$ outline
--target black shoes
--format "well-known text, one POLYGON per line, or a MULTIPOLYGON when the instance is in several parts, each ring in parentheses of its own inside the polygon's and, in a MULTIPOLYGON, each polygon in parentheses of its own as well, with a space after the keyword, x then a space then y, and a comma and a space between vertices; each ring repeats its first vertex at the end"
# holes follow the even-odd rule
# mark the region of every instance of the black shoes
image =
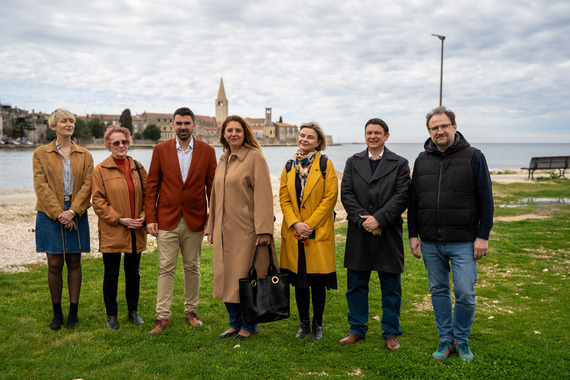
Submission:
POLYGON ((223 339, 227 338, 232 337, 238 334, 238 330, 233 330, 235 331, 227 332, 227 331, 220 334, 219 337, 223 339))
POLYGON ((299 324, 299 329, 295 335, 295 338, 301 339, 311 332, 310 323, 309 321, 301 321, 299 324))
POLYGON ((68 329, 74 329, 76 326, 78 322, 78 318, 76 314, 75 316, 68 316, 68 319, 65 327, 68 329))
POLYGON ((323 338, 323 335, 322 324, 313 323, 311 334, 311 340, 315 341, 319 340, 323 338))
POLYGON ((50 325, 50 329, 54 330, 55 331, 60 330, 61 326, 63 323, 63 322, 62 318, 59 318, 54 316, 50 325))
POLYGON ((120 327, 118 325, 117 316, 115 315, 109 315, 107 318, 107 322, 106 327, 107 329, 116 330, 120 327))
POLYGON ((129 311, 128 315, 129 319, 132 323, 136 325, 140 325, 145 323, 143 319, 140 316, 137 311, 129 311))

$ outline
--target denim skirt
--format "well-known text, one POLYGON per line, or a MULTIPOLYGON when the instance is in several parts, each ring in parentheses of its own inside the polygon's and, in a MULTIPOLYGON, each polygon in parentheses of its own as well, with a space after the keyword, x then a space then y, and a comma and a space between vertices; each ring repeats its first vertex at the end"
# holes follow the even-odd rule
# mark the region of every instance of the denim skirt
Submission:
MULTIPOLYGON (((35 235, 36 239, 36 251, 51 254, 73 253, 90 252, 90 235, 87 211, 80 217, 76 216, 74 220, 77 226, 77 230, 66 230, 58 220, 53 220, 44 213, 37 211, 35 235)), ((64 202, 65 210, 69 209, 71 202, 64 202)))

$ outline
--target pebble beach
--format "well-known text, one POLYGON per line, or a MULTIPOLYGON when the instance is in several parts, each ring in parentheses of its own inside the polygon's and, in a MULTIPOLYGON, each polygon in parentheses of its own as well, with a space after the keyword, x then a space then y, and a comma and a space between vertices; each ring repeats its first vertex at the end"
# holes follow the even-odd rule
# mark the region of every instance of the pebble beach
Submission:
MULTIPOLYGON (((47 263, 45 253, 36 253, 35 248, 35 219, 36 215, 35 206, 36 198, 32 188, 24 187, 11 187, 4 188, 0 187, 0 271, 13 273, 27 271, 27 265, 47 263)), ((92 209, 88 209, 91 239, 91 255, 98 256, 97 218, 92 209)), ((492 181, 499 183, 509 183, 529 181, 526 173, 520 172, 515 174, 492 174, 492 181)), ((279 184, 277 178, 273 178, 274 210, 276 219, 275 232, 277 237, 281 227, 282 216, 278 198, 278 190, 279 184)), ((337 213, 337 223, 342 223, 346 218, 346 213, 343 208, 339 200, 335 209, 337 213)), ((156 239, 149 234, 147 252, 152 252, 156 246, 156 239)), ((339 185, 342 174, 337 173, 339 177, 339 185)))

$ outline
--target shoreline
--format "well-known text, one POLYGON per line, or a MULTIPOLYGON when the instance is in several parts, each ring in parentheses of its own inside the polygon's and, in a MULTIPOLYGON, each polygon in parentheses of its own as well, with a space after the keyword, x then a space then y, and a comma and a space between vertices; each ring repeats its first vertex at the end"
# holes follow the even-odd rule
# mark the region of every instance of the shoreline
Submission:
MULTIPOLYGON (((32 187, 0 187, 0 271, 9 273, 24 272, 28 270, 27 265, 36 264, 45 264, 47 261, 45 253, 36 253, 35 248, 35 224, 36 214, 35 207, 36 197, 32 187)), ((503 171, 491 171, 491 180, 497 183, 506 184, 520 182, 531 182, 527 174, 521 171, 512 175, 512 171, 508 171, 509 174, 492 174, 503 171)), ((91 252, 86 254, 91 257, 99 257, 98 246, 98 235, 97 218, 92 209, 88 208, 88 215, 90 228, 91 252)), ((281 231, 282 215, 279 203, 279 179, 272 176, 275 222, 274 233, 277 237, 281 231)), ((335 226, 343 225, 346 218, 346 213, 341 203, 339 194, 339 199, 335 208, 337 215, 335 226)), ((156 246, 156 238, 148 235, 146 252, 152 252, 156 246)), ((549 177, 551 173, 535 173, 535 177, 549 177)), ((340 186, 342 173, 338 173, 340 186)))

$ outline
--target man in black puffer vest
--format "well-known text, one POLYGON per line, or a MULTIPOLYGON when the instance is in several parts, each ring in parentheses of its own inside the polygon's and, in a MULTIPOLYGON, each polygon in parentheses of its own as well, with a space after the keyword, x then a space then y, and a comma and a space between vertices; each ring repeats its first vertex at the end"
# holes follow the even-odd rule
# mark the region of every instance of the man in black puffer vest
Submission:
POLYGON ((473 355, 469 347, 469 338, 475 310, 476 261, 487 254, 489 234, 493 224, 494 208, 491 181, 485 157, 480 151, 472 147, 457 129, 454 113, 441 105, 428 113, 426 122, 430 138, 424 143, 425 152, 420 153, 414 164, 410 193, 410 205, 408 211, 408 223, 411 253, 418 258, 424 257, 440 344, 432 356, 436 359, 444 360, 452 353, 457 352, 462 360, 473 360, 473 355), (455 300, 455 309, 453 314, 450 291, 449 274, 450 268, 453 274, 455 300))

